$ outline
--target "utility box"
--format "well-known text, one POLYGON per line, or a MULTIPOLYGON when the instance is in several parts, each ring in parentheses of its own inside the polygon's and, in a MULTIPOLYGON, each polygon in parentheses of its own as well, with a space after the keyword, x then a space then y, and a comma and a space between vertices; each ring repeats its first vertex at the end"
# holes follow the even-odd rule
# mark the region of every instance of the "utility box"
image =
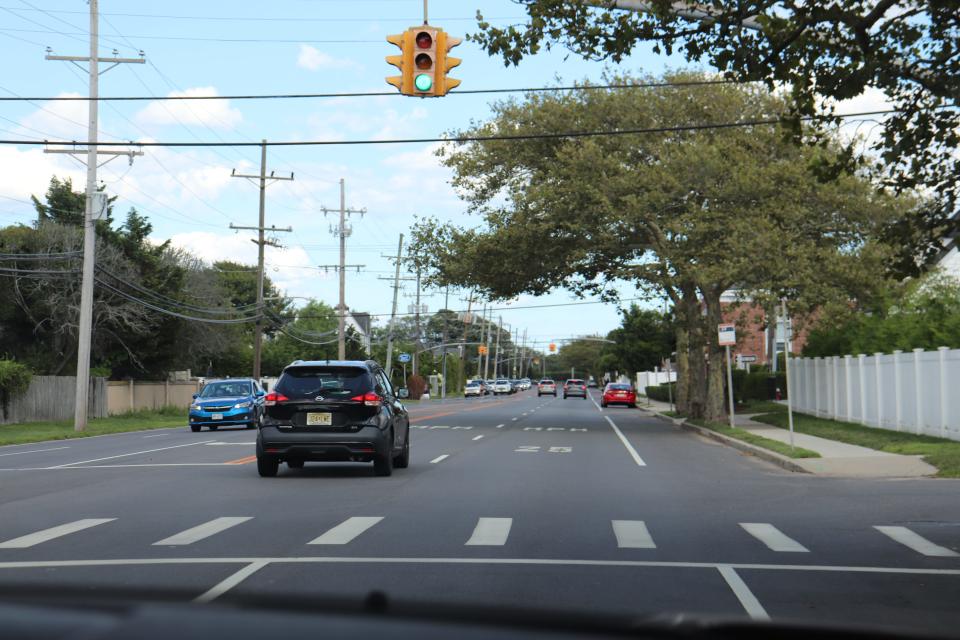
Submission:
POLYGON ((431 374, 429 377, 429 385, 430 395, 433 397, 440 397, 441 393, 441 376, 436 374, 431 374))

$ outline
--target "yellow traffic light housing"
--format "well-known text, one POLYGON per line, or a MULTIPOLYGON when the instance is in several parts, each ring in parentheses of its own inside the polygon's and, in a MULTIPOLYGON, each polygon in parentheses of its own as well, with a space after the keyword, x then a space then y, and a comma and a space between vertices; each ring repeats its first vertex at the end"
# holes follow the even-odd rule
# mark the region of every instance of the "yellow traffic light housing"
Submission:
POLYGON ((399 47, 400 55, 388 56, 385 61, 399 68, 401 75, 388 77, 386 81, 399 89, 400 93, 404 95, 424 97, 439 97, 460 84, 460 80, 446 77, 447 71, 460 64, 461 60, 447 55, 451 49, 461 43, 460 39, 448 36, 442 29, 424 25, 410 28, 403 33, 388 36, 387 41, 399 47))

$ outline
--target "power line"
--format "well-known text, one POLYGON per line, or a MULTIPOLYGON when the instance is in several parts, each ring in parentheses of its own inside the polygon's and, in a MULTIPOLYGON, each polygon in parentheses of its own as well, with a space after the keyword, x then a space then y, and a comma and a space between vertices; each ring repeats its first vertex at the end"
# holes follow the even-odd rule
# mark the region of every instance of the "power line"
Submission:
POLYGON ((96 278, 96 282, 103 287, 128 300, 139 304, 156 312, 190 321, 204 322, 210 324, 244 324, 258 321, 262 316, 259 314, 255 316, 233 319, 222 319, 202 318, 179 313, 156 305, 147 301, 127 293, 111 285, 103 279, 96 278))
MULTIPOLYGON (((370 17, 344 18, 277 17, 263 16, 240 16, 184 15, 155 14, 112 12, 99 14, 102 16, 178 20, 229 22, 301 22, 340 23, 352 22, 369 23, 370 17)), ((476 16, 437 18, 431 16, 435 23, 462 21, 476 21, 476 16)), ((45 10, 33 7, 33 11, 40 11, 49 15, 53 13, 68 14, 84 14, 80 10, 45 10)), ((498 20, 524 20, 527 16, 500 16, 496 17, 485 17, 485 21, 498 20)), ((401 17, 397 18, 381 17, 377 21, 400 21, 409 22, 409 18, 401 17)), ((67 22, 63 22, 75 28, 80 27, 67 22)), ((21 12, 27 9, 16 8, 21 12)), ((6 7, 0 7, 0 9, 9 9, 6 7)))
MULTIPOLYGON (((687 132, 783 124, 798 121, 844 119, 902 112, 899 108, 855 113, 801 116, 794 118, 782 117, 732 122, 641 128, 502 135, 467 135, 452 137, 413 138, 370 140, 329 140, 254 142, 164 142, 157 141, 143 142, 102 142, 98 144, 121 147, 251 147, 265 144, 269 147, 326 146, 348 146, 431 143, 437 142, 456 143, 492 141, 512 141, 595 137, 687 132)), ((36 146, 41 145, 74 146, 87 144, 87 142, 38 140, 12 140, 0 139, 0 144, 36 146)))
MULTIPOLYGON (((755 81, 746 82, 726 79, 711 80, 592 85, 572 85, 552 87, 529 87, 462 90, 451 91, 448 95, 464 95, 514 93, 529 93, 563 91, 582 91, 661 88, 677 88, 729 84, 744 84, 755 81)), ((98 96, 97 101, 186 101, 219 100, 257 100, 368 97, 401 96, 395 91, 373 91, 368 92, 316 93, 256 94, 245 94, 206 96, 201 95, 179 96, 98 96)), ((85 96, 25 97, 0 97, 0 101, 88 101, 92 99, 85 96)))

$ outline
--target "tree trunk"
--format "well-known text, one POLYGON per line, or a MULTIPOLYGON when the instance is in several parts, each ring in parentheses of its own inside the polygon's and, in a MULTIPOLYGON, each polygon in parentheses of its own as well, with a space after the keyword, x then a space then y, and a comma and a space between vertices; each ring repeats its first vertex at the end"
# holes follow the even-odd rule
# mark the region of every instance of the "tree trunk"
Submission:
POLYGON ((685 316, 688 329, 688 391, 688 407, 687 416, 694 418, 703 418, 705 414, 706 392, 706 364, 704 358, 705 339, 699 301, 695 292, 691 295, 685 292, 684 297, 685 316))
POLYGON ((688 331, 686 327, 681 324, 675 329, 676 341, 676 359, 675 363, 677 380, 675 400, 677 411, 682 414, 688 414, 689 408, 689 376, 688 331))
POLYGON ((705 413, 703 417, 709 421, 722 421, 726 414, 724 403, 724 385, 725 373, 724 348, 719 346, 718 334, 716 328, 722 319, 721 313, 720 294, 714 291, 708 291, 704 296, 707 309, 707 315, 704 329, 707 336, 706 344, 709 362, 708 367, 705 413))

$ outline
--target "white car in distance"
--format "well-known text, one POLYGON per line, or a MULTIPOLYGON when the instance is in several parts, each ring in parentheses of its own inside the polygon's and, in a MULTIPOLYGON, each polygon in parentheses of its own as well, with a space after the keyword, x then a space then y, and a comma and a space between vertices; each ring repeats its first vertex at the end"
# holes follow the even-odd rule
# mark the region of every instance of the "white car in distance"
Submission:
POLYGON ((505 379, 497 379, 493 387, 493 391, 494 395, 508 394, 512 393, 512 386, 509 380, 505 379))

